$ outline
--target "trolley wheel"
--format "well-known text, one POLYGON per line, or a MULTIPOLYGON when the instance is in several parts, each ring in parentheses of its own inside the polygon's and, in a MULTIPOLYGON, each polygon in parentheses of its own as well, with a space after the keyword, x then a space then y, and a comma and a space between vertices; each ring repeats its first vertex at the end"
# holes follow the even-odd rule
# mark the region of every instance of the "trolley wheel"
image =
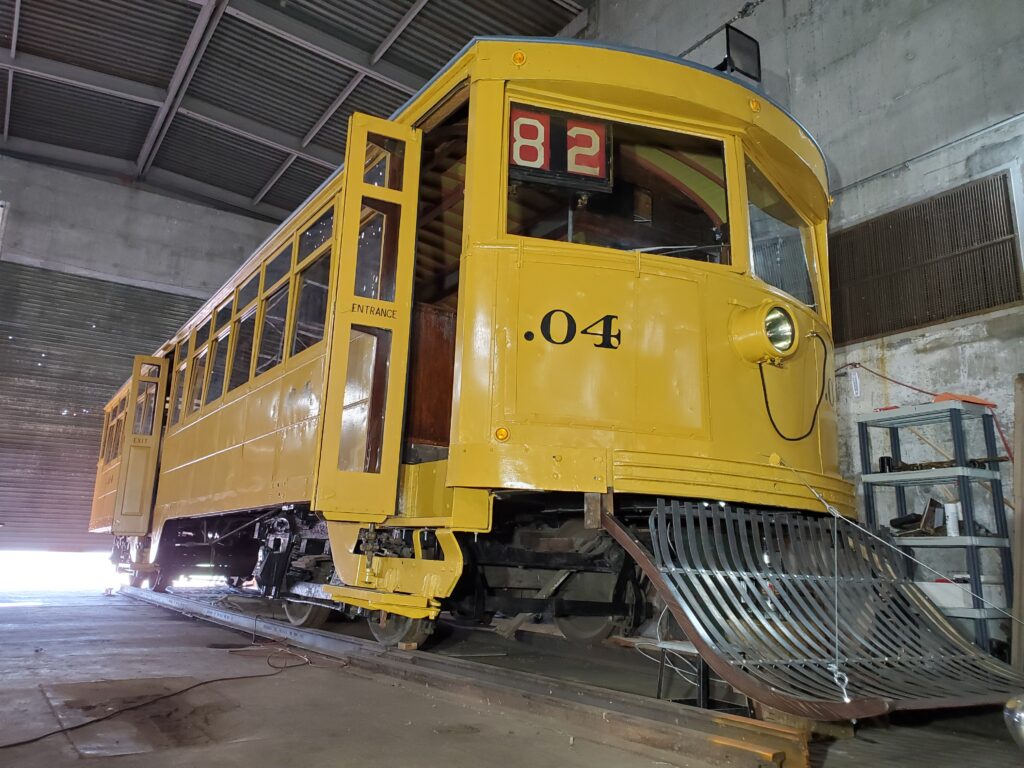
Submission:
POLYGON ((329 607, 306 603, 296 602, 285 600, 283 608, 287 618, 292 625, 305 628, 320 628, 326 623, 332 612, 329 607))
POLYGON ((579 644, 597 644, 610 636, 618 629, 623 627, 627 631, 634 629, 639 623, 643 603, 637 583, 632 574, 625 572, 619 574, 609 573, 579 572, 572 575, 558 593, 567 600, 590 601, 624 602, 627 606, 627 615, 589 616, 555 616, 554 622, 566 639, 579 644))
POLYGON ((371 632, 375 639, 383 645, 391 647, 401 644, 414 644, 421 647, 434 631, 434 621, 429 619, 415 619, 392 613, 377 611, 368 618, 368 624, 371 632))
POLYGON ((160 569, 155 572, 150 573, 145 577, 148 581, 149 587, 152 591, 160 593, 166 592, 168 587, 170 587, 178 576, 176 572, 160 569))

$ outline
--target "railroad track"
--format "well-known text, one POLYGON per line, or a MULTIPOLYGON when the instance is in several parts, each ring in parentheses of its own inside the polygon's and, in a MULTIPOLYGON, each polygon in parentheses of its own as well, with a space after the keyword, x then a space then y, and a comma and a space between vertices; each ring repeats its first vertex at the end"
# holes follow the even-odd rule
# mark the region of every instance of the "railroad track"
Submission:
POLYGON ((807 734, 795 728, 546 676, 432 653, 385 648, 373 641, 321 630, 302 629, 270 618, 250 615, 179 594, 157 592, 125 586, 120 589, 126 596, 269 639, 278 640, 332 657, 345 659, 352 667, 447 691, 494 706, 512 708, 558 719, 567 726, 588 729, 600 742, 620 746, 624 743, 686 759, 744 768, 811 768, 807 734))

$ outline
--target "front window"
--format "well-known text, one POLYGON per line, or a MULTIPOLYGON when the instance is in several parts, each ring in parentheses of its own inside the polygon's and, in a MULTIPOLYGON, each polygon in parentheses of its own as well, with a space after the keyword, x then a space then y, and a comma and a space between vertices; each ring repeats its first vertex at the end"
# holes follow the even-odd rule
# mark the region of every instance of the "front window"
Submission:
POLYGON ((815 302, 808 269, 808 253, 811 230, 761 171, 747 157, 745 165, 749 204, 748 208, 750 229, 751 259, 754 274, 769 284, 786 292, 807 305, 813 306, 815 302))
POLYGON ((513 104, 510 112, 509 153, 508 230, 511 234, 724 264, 730 263, 728 210, 723 142, 717 140, 513 104))

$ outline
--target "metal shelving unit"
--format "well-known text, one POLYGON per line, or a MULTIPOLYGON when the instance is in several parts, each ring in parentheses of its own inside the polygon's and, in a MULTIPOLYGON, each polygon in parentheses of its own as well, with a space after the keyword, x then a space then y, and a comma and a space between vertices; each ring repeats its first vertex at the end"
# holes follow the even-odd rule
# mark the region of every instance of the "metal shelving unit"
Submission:
POLYGON ((962 516, 962 536, 919 536, 895 537, 892 542, 911 553, 914 548, 955 547, 965 551, 970 590, 974 595, 971 608, 941 608, 947 617, 973 620, 975 627, 974 643, 988 652, 990 637, 988 622, 1002 617, 1001 613, 984 605, 979 598, 983 588, 980 550, 986 548, 998 549, 1007 606, 1012 604, 1012 567, 1006 515, 998 461, 998 450, 992 414, 984 406, 956 401, 946 401, 913 406, 908 406, 876 413, 858 422, 866 523, 871 530, 878 530, 875 490, 879 487, 891 487, 895 491, 897 518, 907 515, 907 487, 941 484, 956 485, 962 516), (955 466, 921 470, 878 472, 872 462, 870 429, 881 429, 887 432, 892 459, 896 467, 902 462, 900 429, 943 423, 950 425, 955 466), (979 536, 975 518, 974 485, 980 482, 989 484, 996 529, 996 536, 979 536), (965 421, 980 420, 983 431, 988 468, 970 467, 964 431, 965 421))

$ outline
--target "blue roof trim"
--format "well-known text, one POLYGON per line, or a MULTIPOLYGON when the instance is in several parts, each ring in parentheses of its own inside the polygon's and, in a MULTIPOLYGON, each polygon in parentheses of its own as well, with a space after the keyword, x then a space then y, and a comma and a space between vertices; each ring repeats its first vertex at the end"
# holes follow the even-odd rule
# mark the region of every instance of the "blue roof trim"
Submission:
MULTIPOLYGON (((539 43, 586 47, 634 54, 669 62, 705 73, 750 90, 744 83, 722 72, 700 64, 663 53, 635 47, 567 38, 507 36, 478 36, 472 38, 455 56, 404 103, 390 115, 388 119, 395 119, 425 91, 441 78, 478 42, 506 42, 539 43)), ((343 162, 252 252, 256 253, 264 247, 284 229, 290 225, 301 210, 343 171, 343 162)), ((769 102, 793 121, 813 144, 824 161, 825 157, 823 150, 814 137, 806 128, 789 110, 767 95, 752 91, 759 97, 769 102)), ((827 161, 825 167, 827 191, 831 189, 827 161)))

